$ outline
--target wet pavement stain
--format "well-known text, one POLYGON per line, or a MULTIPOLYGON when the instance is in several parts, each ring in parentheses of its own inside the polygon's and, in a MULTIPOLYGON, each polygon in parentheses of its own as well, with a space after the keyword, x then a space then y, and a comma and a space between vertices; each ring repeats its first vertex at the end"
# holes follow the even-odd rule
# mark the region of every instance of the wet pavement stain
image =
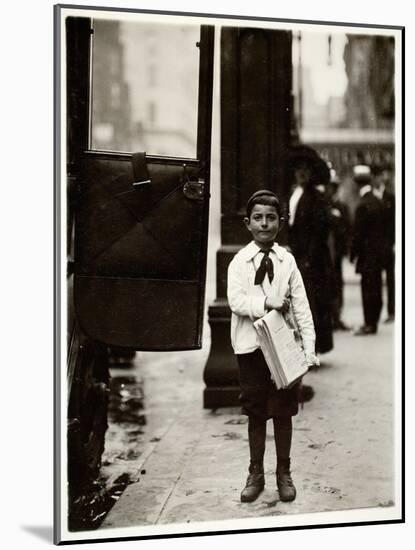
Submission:
POLYGON ((340 493, 340 489, 333 487, 325 487, 321 490, 323 490, 323 492, 333 494, 338 494, 340 493))
POLYGON ((135 481, 128 472, 129 462, 137 460, 144 450, 143 436, 145 435, 146 417, 144 413, 144 398, 143 383, 134 376, 114 376, 110 382, 110 396, 108 408, 108 428, 105 439, 105 449, 102 459, 102 466, 99 478, 93 481, 86 487, 79 491, 80 495, 70 501, 69 506, 68 527, 70 531, 94 530, 99 528, 108 513, 124 491, 126 487, 135 481), (124 472, 117 476, 120 470, 124 472))
POLYGON ((126 423, 132 423, 135 431, 137 425, 146 425, 146 418, 142 411, 144 407, 144 397, 142 384, 139 384, 135 376, 121 376, 112 378, 110 385, 110 398, 108 416, 109 423, 121 424, 126 423))
POLYGON ((123 474, 118 477, 110 488, 107 488, 104 480, 100 479, 94 481, 90 485, 84 492, 71 503, 69 512, 68 525, 69 531, 76 532, 76 531, 93 530, 97 529, 101 524, 108 512, 119 498, 125 489, 130 483, 130 478, 128 474, 123 474))
POLYGON ((309 444, 308 447, 309 448, 316 450, 324 450, 326 447, 328 445, 335 442, 333 440, 327 441, 329 442, 319 444, 315 443, 309 444))
POLYGON ((215 438, 222 437, 226 440, 234 440, 241 439, 242 437, 242 435, 238 433, 234 432, 225 432, 227 433, 216 434, 212 434, 211 437, 215 438))

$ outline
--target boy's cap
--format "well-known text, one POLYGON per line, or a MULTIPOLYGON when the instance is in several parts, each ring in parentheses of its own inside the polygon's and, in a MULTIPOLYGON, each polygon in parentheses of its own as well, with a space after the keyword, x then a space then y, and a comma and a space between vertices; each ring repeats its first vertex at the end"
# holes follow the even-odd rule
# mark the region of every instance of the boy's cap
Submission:
POLYGON ((369 181, 371 178, 371 171, 369 166, 365 165, 357 165, 353 167, 353 176, 354 180, 358 182, 361 181, 369 181))
POLYGON ((254 199, 260 196, 264 195, 273 197, 277 199, 278 201, 278 199, 277 195, 273 192, 269 190, 263 189, 264 190, 259 190, 253 193, 249 199, 248 202, 248 204, 254 199))
POLYGON ((275 198, 279 205, 279 200, 276 194, 271 191, 264 189, 263 190, 259 190, 253 193, 249 199, 248 200, 246 207, 247 212, 249 212, 251 206, 253 201, 259 197, 266 196, 267 196, 275 198))

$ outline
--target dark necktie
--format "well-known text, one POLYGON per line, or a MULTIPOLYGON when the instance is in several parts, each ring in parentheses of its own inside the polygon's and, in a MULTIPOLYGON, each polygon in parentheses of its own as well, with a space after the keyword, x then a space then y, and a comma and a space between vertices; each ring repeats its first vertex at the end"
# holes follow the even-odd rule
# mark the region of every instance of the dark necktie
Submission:
POLYGON ((269 256, 269 250, 260 250, 264 255, 258 268, 256 272, 254 285, 262 284, 267 272, 269 279, 270 283, 272 282, 274 275, 273 263, 269 256))

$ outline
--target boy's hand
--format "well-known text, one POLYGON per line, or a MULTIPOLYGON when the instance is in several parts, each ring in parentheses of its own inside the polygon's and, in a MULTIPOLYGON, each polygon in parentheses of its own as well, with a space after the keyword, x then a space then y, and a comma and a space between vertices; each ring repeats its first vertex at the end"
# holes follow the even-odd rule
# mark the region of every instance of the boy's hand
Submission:
POLYGON ((306 352, 305 354, 306 358, 307 364, 309 368, 315 366, 317 367, 320 366, 320 362, 318 357, 317 357, 315 353, 306 352))
POLYGON ((266 300, 266 307, 269 309, 274 309, 283 313, 287 312, 289 308, 290 303, 287 297, 282 300, 278 298, 272 297, 267 297, 266 300))

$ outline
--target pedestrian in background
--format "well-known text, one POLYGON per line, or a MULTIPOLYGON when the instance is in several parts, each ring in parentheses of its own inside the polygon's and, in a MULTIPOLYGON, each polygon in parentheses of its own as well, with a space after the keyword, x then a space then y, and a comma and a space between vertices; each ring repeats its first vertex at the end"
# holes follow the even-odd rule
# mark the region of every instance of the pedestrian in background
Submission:
POLYGON ((313 317, 316 334, 316 353, 325 353, 333 349, 332 303, 333 293, 333 270, 328 243, 330 226, 329 206, 324 191, 329 178, 329 170, 327 165, 312 148, 303 145, 293 148, 288 160, 294 183, 294 189, 289 200, 289 246, 295 258, 303 279, 313 317))
POLYGON ((384 207, 385 225, 385 230, 386 234, 384 246, 384 269, 386 273, 387 297, 387 316, 385 323, 393 322, 395 317, 395 197, 391 190, 391 168, 387 165, 375 166, 372 171, 374 176, 373 185, 373 192, 375 196, 381 200, 384 207))
POLYGON ((264 458, 267 420, 272 418, 277 459, 276 478, 280 500, 291 501, 296 498, 296 490, 292 480, 290 467, 291 463, 292 417, 298 413, 298 393, 299 383, 288 389, 277 390, 260 347, 253 322, 273 309, 287 313, 290 300, 308 364, 313 365, 319 363, 315 354, 315 335, 312 317, 301 275, 292 254, 275 242, 283 221, 279 200, 275 194, 265 189, 254 193, 248 201, 244 220, 253 240, 235 255, 228 268, 228 301, 232 311, 231 324, 231 342, 238 361, 242 412, 248 416, 248 431, 250 458, 249 474, 241 496, 241 502, 253 502, 264 488, 264 458))
POLYGON ((326 187, 326 196, 329 203, 330 221, 330 229, 329 246, 331 254, 333 266, 333 293, 332 306, 333 330, 349 330, 341 317, 344 302, 343 295, 344 282, 343 277, 343 259, 348 256, 351 233, 351 223, 349 209, 345 202, 342 201, 339 194, 340 181, 335 170, 331 167, 330 174, 330 180, 326 187))
POLYGON ((382 271, 384 264, 384 249, 386 235, 384 209, 382 202, 372 193, 372 175, 369 166, 363 165, 356 165, 353 170, 354 180, 359 187, 360 198, 355 213, 350 258, 352 262, 356 261, 356 272, 361 275, 361 286, 364 323, 354 334, 360 336, 376 334, 382 306, 382 271))

